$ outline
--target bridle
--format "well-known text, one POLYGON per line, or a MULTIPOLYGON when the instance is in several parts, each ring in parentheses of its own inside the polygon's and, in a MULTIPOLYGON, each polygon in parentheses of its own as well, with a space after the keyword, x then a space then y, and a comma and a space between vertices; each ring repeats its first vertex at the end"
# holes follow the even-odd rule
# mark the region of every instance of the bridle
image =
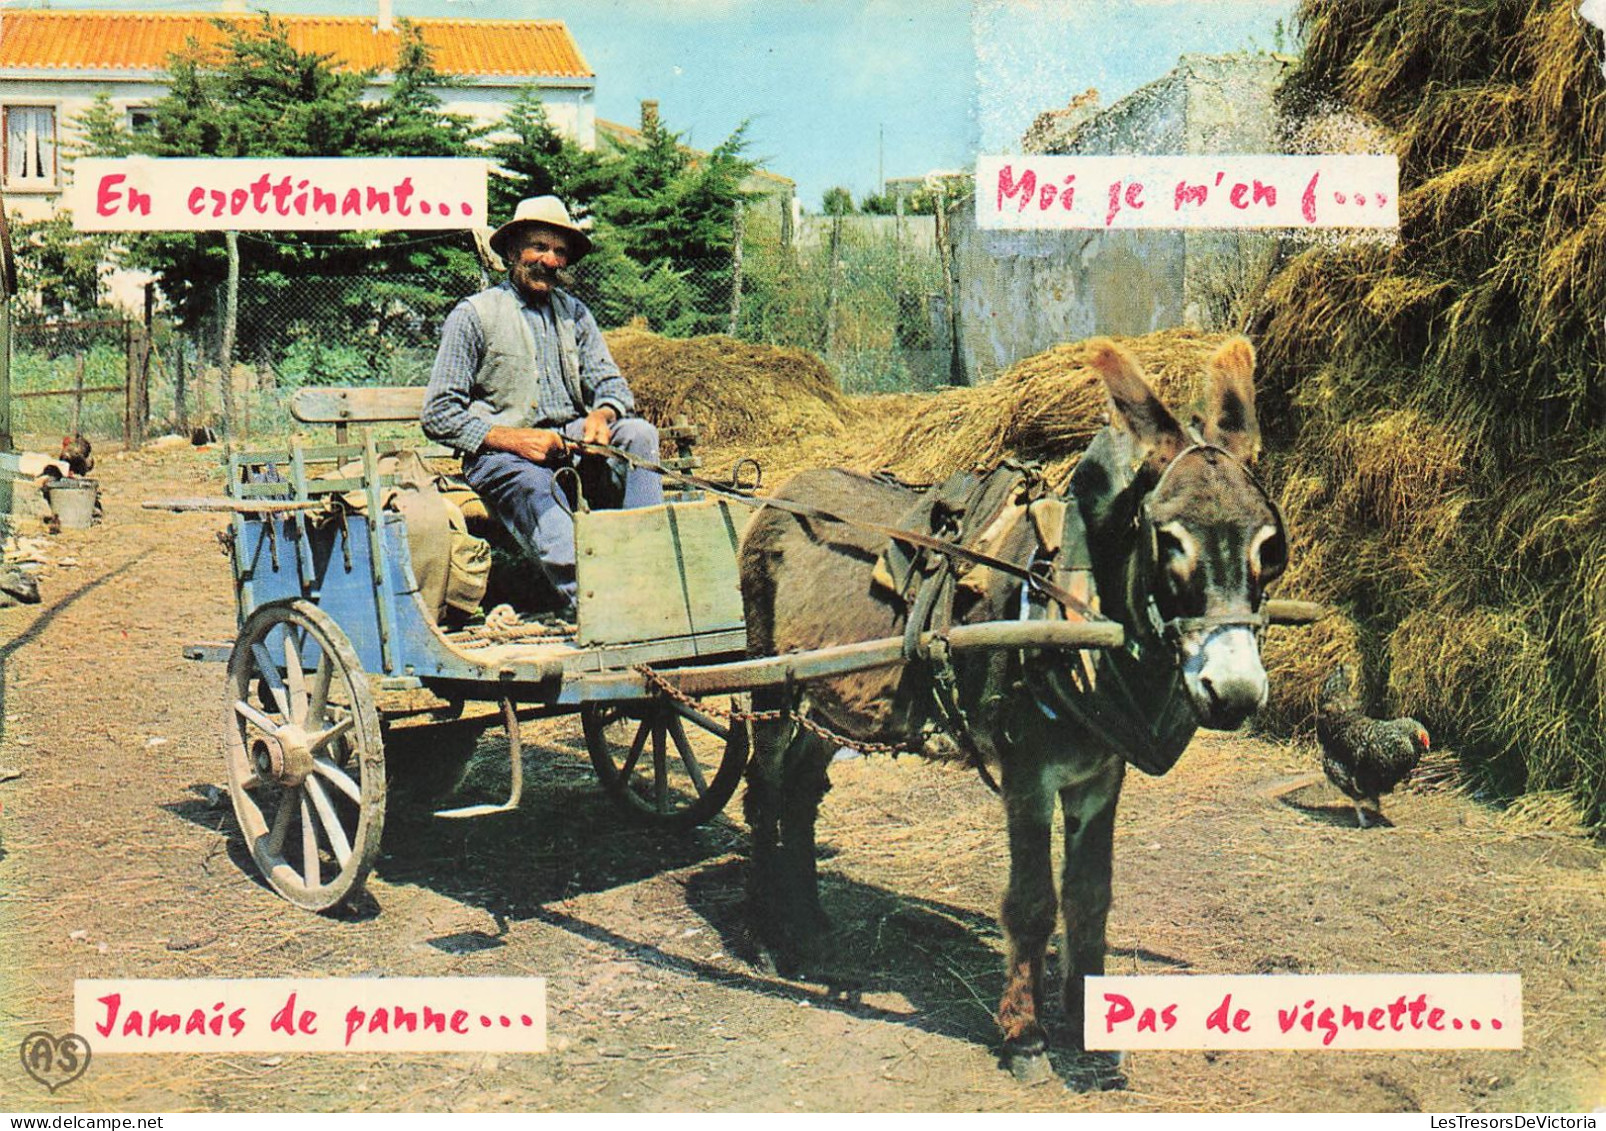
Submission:
MULTIPOLYGON (((1273 514, 1277 537, 1287 538, 1281 508, 1242 462, 1220 447, 1197 440, 1174 458, 1142 499, 1130 523, 1138 545, 1127 554, 1121 567, 1123 592, 1110 595, 1125 605, 1118 618, 1128 627, 1124 649, 1114 650, 1098 665, 1095 688, 1092 671, 1077 664, 1037 664, 1021 658, 1021 684, 1038 710, 1050 718, 1068 718, 1148 774, 1162 774, 1168 770, 1182 747, 1171 748, 1175 724, 1185 725, 1191 735, 1191 707, 1182 718, 1174 713, 1182 678, 1180 646, 1185 634, 1220 628, 1247 627, 1258 633, 1271 622, 1262 598, 1253 612, 1165 618, 1154 597, 1154 581, 1159 561, 1158 534, 1150 502, 1163 491, 1176 468, 1216 452, 1240 467, 1273 514), (1140 672, 1146 669, 1156 676, 1164 671, 1164 689, 1146 685, 1140 672), (1151 652, 1158 661, 1162 648, 1172 655, 1157 667, 1145 663, 1151 652)), ((1055 555, 1041 555, 1036 563, 1061 572, 1070 566, 1076 539, 1087 539, 1074 496, 1067 500, 1066 532, 1055 555)), ((1048 602, 1024 590, 1020 597, 1021 619, 1053 615, 1048 602)), ((1105 615, 1117 611, 1106 606, 1105 615)))
MULTIPOLYGON (((1139 504, 1135 518, 1138 549, 1134 566, 1129 570, 1127 591, 1129 606, 1138 622, 1136 627, 1150 638, 1176 648, 1185 634, 1230 627, 1248 627, 1258 633, 1270 623, 1269 615, 1261 606, 1249 612, 1165 618, 1160 611, 1153 582, 1159 565, 1158 532, 1151 505, 1155 498, 1161 496, 1171 477, 1185 461, 1206 458, 1206 453, 1215 453, 1238 467, 1272 513, 1276 538, 1287 546, 1287 530, 1280 506, 1246 464, 1220 446, 1200 441, 1190 445, 1169 462, 1154 485, 1139 504)), ((1263 591, 1257 606, 1264 605, 1263 591)))

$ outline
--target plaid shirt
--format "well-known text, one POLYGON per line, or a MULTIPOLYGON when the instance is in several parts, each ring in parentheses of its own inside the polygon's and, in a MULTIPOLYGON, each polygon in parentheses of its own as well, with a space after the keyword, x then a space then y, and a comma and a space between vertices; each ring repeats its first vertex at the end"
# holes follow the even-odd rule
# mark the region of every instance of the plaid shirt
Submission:
MULTIPOLYGON (((421 418, 424 434, 470 455, 479 451, 491 424, 468 410, 476 400, 476 377, 486 354, 486 338, 478 313, 466 299, 453 308, 442 329, 442 339, 431 374, 421 418)), ((581 301, 571 298, 575 311, 575 327, 582 391, 589 412, 605 405, 613 408, 621 419, 633 414, 633 395, 613 359, 591 312, 581 301)), ((534 337, 541 377, 533 427, 559 427, 577 418, 574 403, 563 381, 555 316, 550 301, 536 306, 520 303, 521 315, 528 321, 534 337)), ((511 283, 504 282, 499 286, 511 289, 511 283)))

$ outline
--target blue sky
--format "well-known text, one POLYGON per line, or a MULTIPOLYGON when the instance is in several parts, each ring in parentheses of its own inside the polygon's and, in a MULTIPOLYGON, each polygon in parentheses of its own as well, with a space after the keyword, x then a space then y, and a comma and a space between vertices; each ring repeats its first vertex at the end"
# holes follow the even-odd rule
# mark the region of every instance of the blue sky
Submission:
MULTIPOLYGON (((1250 46, 1271 49, 1275 22, 1291 18, 1293 0, 663 0, 392 0, 396 15, 563 19, 597 74, 596 112, 603 118, 635 125, 642 98, 657 98, 664 121, 698 147, 712 147, 748 118, 753 152, 775 171, 796 180, 805 208, 817 208, 824 189, 840 183, 859 197, 876 189, 881 168, 888 178, 972 166, 978 152, 1012 152, 1036 113, 1059 106, 1091 85, 1098 88, 1106 105, 1168 71, 1182 52, 1220 53, 1250 46)), ((375 0, 247 0, 247 7, 283 13, 355 14, 375 11, 375 0)), ((58 0, 52 6, 163 10, 217 10, 217 0, 58 0)), ((41 0, 6 0, 5 7, 39 6, 41 0)))

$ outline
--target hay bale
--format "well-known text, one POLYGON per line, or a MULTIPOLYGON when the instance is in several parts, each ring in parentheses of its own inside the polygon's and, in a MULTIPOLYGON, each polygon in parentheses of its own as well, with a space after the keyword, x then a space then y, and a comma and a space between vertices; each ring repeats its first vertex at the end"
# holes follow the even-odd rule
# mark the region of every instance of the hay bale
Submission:
POLYGON ((821 360, 804 350, 746 343, 723 335, 671 340, 641 329, 627 328, 607 332, 604 336, 624 376, 630 383, 641 414, 662 428, 681 415, 701 428, 704 443, 730 446, 770 444, 803 435, 840 435, 857 416, 821 360))
POLYGON ((1465 501, 1454 494, 1464 485, 1468 464, 1469 437, 1433 421, 1417 407, 1387 410, 1344 423, 1327 436, 1328 449, 1322 456, 1336 477, 1331 503, 1353 521, 1378 527, 1402 538, 1418 538, 1427 530, 1437 531, 1441 539, 1453 531, 1465 501))

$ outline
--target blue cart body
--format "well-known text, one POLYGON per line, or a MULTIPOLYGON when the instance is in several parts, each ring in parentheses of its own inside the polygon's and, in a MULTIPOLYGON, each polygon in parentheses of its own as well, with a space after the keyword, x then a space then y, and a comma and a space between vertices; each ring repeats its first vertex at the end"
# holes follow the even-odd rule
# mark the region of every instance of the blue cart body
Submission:
MULTIPOLYGON (((298 598, 312 602, 331 617, 348 638, 364 670, 389 689, 404 690, 449 681, 458 697, 503 698, 515 687, 516 698, 572 707, 587 701, 639 697, 644 689, 638 679, 594 678, 626 672, 635 665, 683 661, 707 662, 740 657, 745 647, 745 628, 728 611, 709 628, 692 618, 680 627, 628 634, 582 644, 574 638, 469 647, 434 625, 425 608, 412 566, 404 516, 381 505, 386 491, 397 483, 384 471, 373 437, 365 434, 359 443, 235 453, 228 457, 229 495, 247 509, 232 518, 234 574, 239 625, 264 604, 298 598)), ((724 515, 729 544, 715 539, 721 584, 734 592, 734 559, 739 523, 724 515)), ((699 577, 675 572, 678 541, 662 567, 666 592, 695 594, 699 577)), ((579 616, 584 627, 588 604, 619 602, 582 590, 579 616)), ((675 531, 677 503, 656 509, 675 531)), ((583 516, 576 522, 584 556, 586 529, 583 516)), ((592 536, 616 541, 617 534, 592 536)), ((595 551, 609 553, 605 541, 595 551)))

